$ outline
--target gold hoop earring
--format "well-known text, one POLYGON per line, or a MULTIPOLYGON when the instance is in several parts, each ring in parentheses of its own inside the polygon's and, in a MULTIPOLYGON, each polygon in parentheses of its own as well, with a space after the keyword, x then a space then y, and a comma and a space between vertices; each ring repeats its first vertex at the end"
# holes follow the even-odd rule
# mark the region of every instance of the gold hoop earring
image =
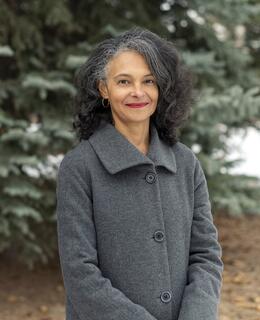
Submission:
POLYGON ((107 99, 102 98, 102 104, 104 108, 108 108, 110 105, 109 100, 107 99), (106 105, 104 102, 106 99, 108 102, 106 105))

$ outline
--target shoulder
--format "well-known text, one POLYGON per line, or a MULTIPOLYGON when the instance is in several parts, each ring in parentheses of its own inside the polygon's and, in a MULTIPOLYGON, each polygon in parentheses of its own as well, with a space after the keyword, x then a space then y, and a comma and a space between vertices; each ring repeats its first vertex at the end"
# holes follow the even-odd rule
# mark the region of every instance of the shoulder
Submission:
POLYGON ((57 190, 69 188, 69 186, 75 190, 79 188, 85 191, 91 198, 91 178, 90 171, 87 165, 91 156, 92 150, 89 144, 88 140, 83 140, 80 142, 66 153, 65 154, 61 162, 57 171, 56 182, 57 180, 57 190))
POLYGON ((204 172, 200 161, 197 156, 191 148, 184 144, 180 142, 177 142, 173 147, 173 151, 175 156, 177 167, 182 171, 188 173, 188 175, 194 176, 195 180, 198 177, 204 176, 204 172))
POLYGON ((181 142, 174 143, 173 150, 176 160, 179 164, 188 165, 195 165, 196 161, 198 161, 198 160, 195 154, 190 147, 189 147, 181 142))
POLYGON ((66 152, 59 166, 59 171, 63 171, 67 170, 72 172, 75 171, 85 172, 87 168, 87 162, 88 164, 91 160, 91 155, 93 154, 92 149, 88 141, 89 140, 83 140, 76 145, 66 152))

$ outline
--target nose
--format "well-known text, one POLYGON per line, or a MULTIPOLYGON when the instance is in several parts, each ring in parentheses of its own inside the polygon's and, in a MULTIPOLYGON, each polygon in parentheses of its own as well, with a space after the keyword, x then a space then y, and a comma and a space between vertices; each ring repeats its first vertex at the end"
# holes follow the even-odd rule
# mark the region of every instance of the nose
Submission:
POLYGON ((133 88, 133 89, 130 95, 133 97, 137 97, 138 98, 143 97, 145 93, 144 92, 141 85, 136 84, 133 88))

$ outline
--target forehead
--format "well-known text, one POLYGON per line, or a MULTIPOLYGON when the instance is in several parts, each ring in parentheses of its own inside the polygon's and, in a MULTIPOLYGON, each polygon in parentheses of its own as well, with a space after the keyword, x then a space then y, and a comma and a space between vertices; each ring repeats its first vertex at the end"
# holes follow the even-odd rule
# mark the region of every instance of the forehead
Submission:
POLYGON ((113 76, 120 73, 134 74, 139 73, 149 73, 150 71, 149 67, 145 59, 142 55, 137 52, 133 51, 125 51, 119 53, 113 58, 110 60, 107 66, 107 75, 109 76, 113 76))

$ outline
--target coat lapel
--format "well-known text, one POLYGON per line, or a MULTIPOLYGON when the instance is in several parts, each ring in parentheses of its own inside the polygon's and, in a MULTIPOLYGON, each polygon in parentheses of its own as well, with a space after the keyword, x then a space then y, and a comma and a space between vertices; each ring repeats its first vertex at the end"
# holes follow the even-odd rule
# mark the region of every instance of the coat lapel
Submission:
POLYGON ((176 161, 173 149, 160 139, 156 128, 154 124, 150 121, 150 134, 151 136, 148 154, 146 156, 141 152, 110 123, 106 122, 105 120, 101 120, 99 128, 90 136, 89 141, 103 165, 112 175, 120 171, 137 165, 148 164, 155 164, 155 166, 162 166, 174 173, 176 172, 176 161))

